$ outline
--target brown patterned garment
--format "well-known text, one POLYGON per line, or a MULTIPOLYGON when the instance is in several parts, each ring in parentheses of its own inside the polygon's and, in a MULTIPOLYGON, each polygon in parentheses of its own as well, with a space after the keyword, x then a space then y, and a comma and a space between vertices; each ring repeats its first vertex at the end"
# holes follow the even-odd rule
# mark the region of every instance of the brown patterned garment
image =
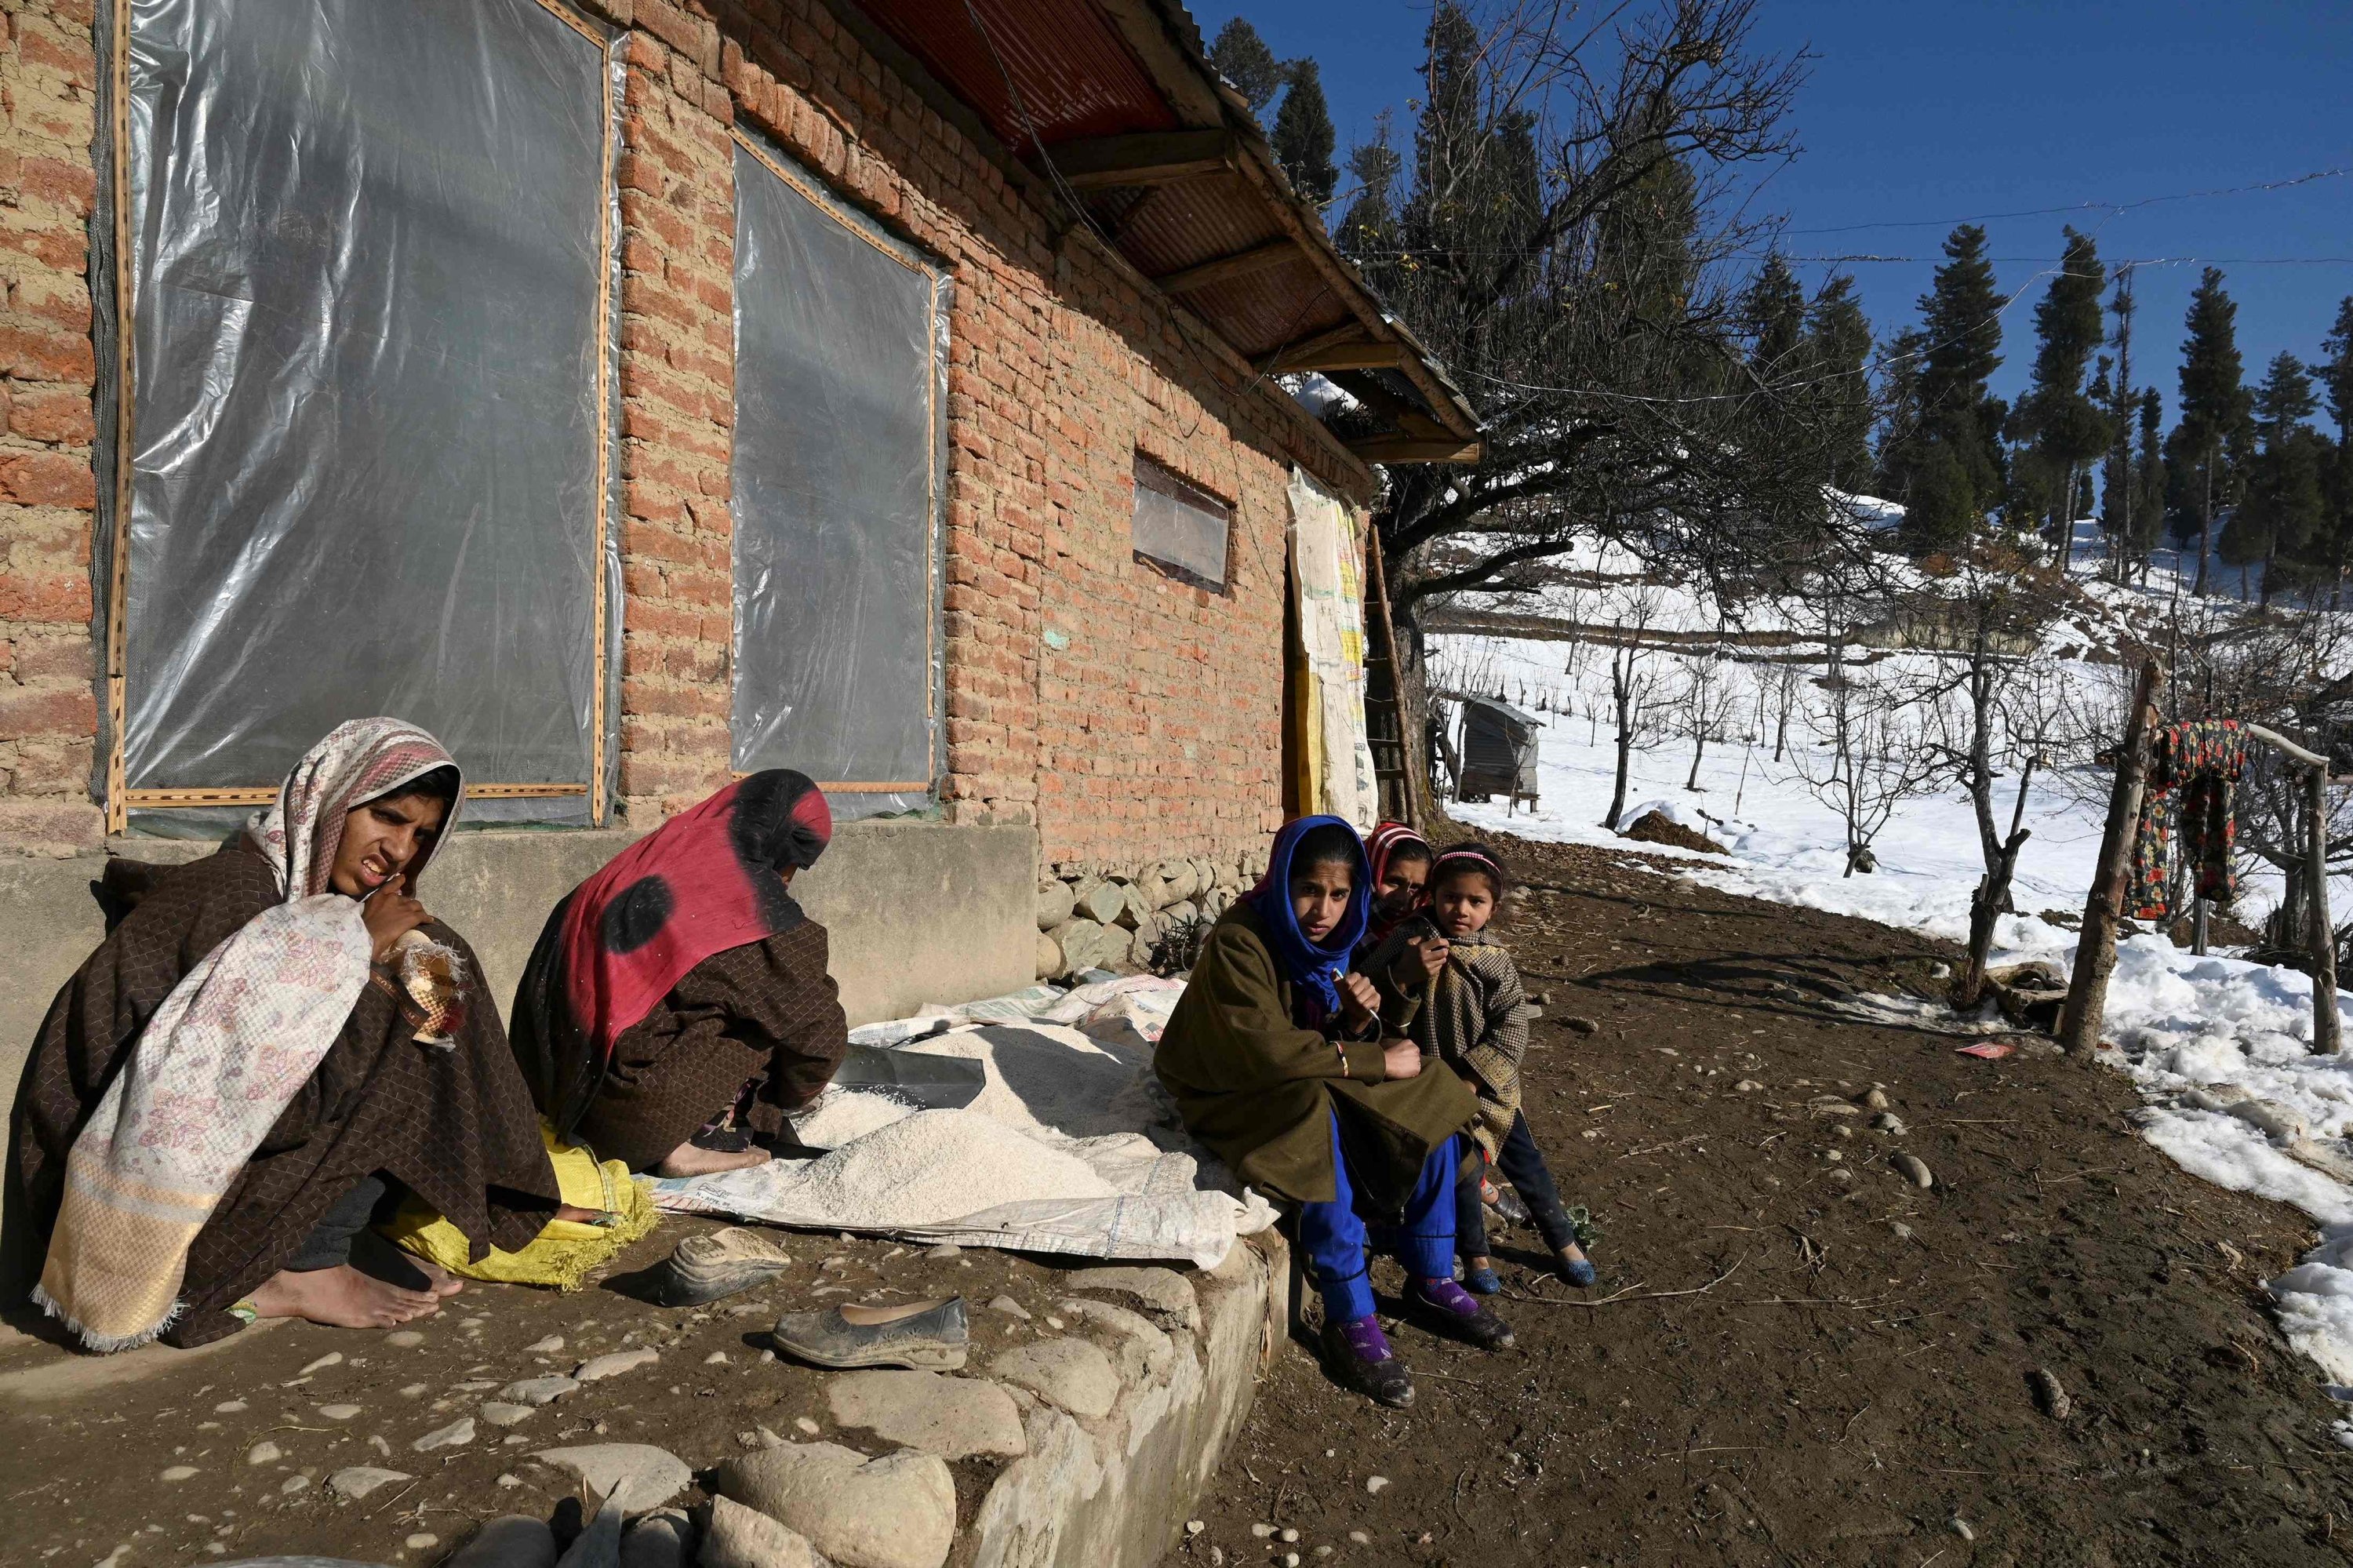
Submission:
POLYGON ((1473 1130, 1492 1163, 1522 1108, 1522 1066, 1529 1041, 1531 1021, 1537 1015, 1507 950, 1485 931, 1451 940, 1448 962, 1434 979, 1409 990, 1398 988, 1396 973, 1409 941, 1438 935, 1426 916, 1403 922, 1365 963, 1364 969, 1387 998, 1419 999, 1422 1003, 1409 1031, 1426 1058, 1442 1061, 1471 1086, 1479 1104, 1479 1122, 1473 1130))
MULTIPOLYGON (((183 1290, 186 1309, 162 1338, 182 1347, 215 1340, 243 1326, 227 1309, 280 1269, 333 1203, 364 1178, 385 1171, 448 1217, 483 1255, 488 1247, 520 1248, 552 1217, 560 1197, 532 1105, 470 948, 438 922, 423 928, 462 955, 470 980, 463 1022, 451 1046, 420 1044, 392 981, 366 986, 335 1042, 226 1193, 190 1248, 183 1290)), ((208 951, 281 898, 269 863, 238 842, 211 856, 158 874, 136 905, 58 993, 34 1044, 13 1111, 11 1160, 38 1234, 46 1237, 57 1216, 68 1155, 82 1127, 158 1006, 208 951)))
POLYGON ((754 1133, 773 1138, 786 1128, 785 1112, 807 1105, 827 1086, 848 1049, 847 1022, 828 967, 828 938, 822 925, 806 920, 790 930, 712 955, 689 970, 646 1016, 617 1037, 605 1078, 575 1135, 603 1158, 622 1160, 632 1171, 649 1170, 750 1091, 742 1119, 754 1133))

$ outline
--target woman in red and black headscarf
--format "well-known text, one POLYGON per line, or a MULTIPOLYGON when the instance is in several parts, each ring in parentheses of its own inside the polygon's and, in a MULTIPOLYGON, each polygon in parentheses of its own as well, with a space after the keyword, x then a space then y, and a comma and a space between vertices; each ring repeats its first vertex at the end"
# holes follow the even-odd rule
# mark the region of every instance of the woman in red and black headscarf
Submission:
POLYGON ((790 895, 791 878, 821 855, 831 836, 831 814, 820 789, 798 771, 766 770, 730 786, 632 845, 557 906, 543 932, 516 994, 510 1037, 538 1106, 556 1131, 633 1169, 670 1176, 705 1174, 764 1162, 788 1111, 807 1105, 827 1086, 847 1050, 847 1022, 829 973, 828 935, 790 895))

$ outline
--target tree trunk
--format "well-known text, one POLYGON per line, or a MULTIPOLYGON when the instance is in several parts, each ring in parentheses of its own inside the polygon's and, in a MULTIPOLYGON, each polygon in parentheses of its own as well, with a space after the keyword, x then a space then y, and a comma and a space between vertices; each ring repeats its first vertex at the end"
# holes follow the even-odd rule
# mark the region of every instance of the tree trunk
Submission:
POLYGON ((1684 789, 1691 792, 1697 792, 1700 789, 1697 780, 1704 747, 1705 736, 1702 735, 1694 737, 1695 741, 1694 754, 1684 789))
POLYGON ((2145 662, 2131 700, 2102 843, 2079 934, 2079 944, 2058 1033, 2063 1051, 2085 1058, 2097 1047, 2104 1019, 2108 981, 2115 966, 2116 927, 2120 918, 2134 832, 2146 783, 2153 702, 2159 670, 2154 659, 2145 662))
POLYGON ((2211 450, 2207 453, 2204 466, 2202 497, 2200 512, 2200 553, 2192 594, 2201 597, 2206 593, 2213 514, 2213 490, 2212 469, 2215 454, 2211 450))

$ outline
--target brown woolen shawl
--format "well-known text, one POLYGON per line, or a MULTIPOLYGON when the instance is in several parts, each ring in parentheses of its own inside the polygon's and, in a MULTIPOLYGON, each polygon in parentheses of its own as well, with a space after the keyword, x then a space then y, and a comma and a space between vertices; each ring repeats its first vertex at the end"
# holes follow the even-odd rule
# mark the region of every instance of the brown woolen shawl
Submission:
MULTIPOLYGON (((438 922, 425 931, 459 953, 466 975, 461 1022, 449 1047, 419 1044, 389 971, 377 966, 333 1044, 225 1194, 190 1248, 183 1293, 186 1308, 163 1337, 183 1347, 213 1340, 243 1326, 227 1309, 282 1267, 330 1207, 358 1181, 385 1171, 458 1225, 479 1259, 491 1246, 519 1250, 552 1218, 560 1194, 538 1130, 538 1119, 470 948, 438 922)), ((58 1213, 67 1158, 82 1127, 158 1006, 208 952, 283 896, 269 862, 240 840, 211 856, 164 873, 60 991, 42 1024, 19 1086, 12 1118, 11 1176, 36 1230, 45 1237, 58 1213)))

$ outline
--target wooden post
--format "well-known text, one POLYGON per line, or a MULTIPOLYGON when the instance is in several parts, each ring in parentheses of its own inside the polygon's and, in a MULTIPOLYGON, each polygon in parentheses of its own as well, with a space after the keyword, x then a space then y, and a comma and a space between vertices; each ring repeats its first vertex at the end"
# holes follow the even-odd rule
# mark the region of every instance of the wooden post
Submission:
POLYGON ((2099 1044, 2108 981, 2115 965, 2116 928, 2121 916, 2126 879, 2146 781, 2158 665, 2154 659, 2144 662, 2132 699, 2099 855, 2080 929, 2078 949, 2058 1032, 2061 1047, 2071 1054, 2088 1055, 2099 1044))
POLYGON ((1413 731, 1413 710, 1407 694, 1405 673, 1399 658, 1386 580, 1383 553, 1377 525, 1367 525, 1366 557, 1372 602, 1377 610, 1398 724, 1398 754, 1404 776, 1402 785, 1407 823, 1419 831, 1432 827, 1436 814, 1434 809, 1425 811, 1417 773, 1428 766, 1426 741, 1419 741, 1413 731))
POLYGON ((2337 1002, 2334 934, 2327 883, 2327 805, 2326 763, 2307 768, 2307 893, 2313 962, 2314 1033, 2311 1049, 2316 1054, 2336 1054, 2342 1048, 2337 1002))

